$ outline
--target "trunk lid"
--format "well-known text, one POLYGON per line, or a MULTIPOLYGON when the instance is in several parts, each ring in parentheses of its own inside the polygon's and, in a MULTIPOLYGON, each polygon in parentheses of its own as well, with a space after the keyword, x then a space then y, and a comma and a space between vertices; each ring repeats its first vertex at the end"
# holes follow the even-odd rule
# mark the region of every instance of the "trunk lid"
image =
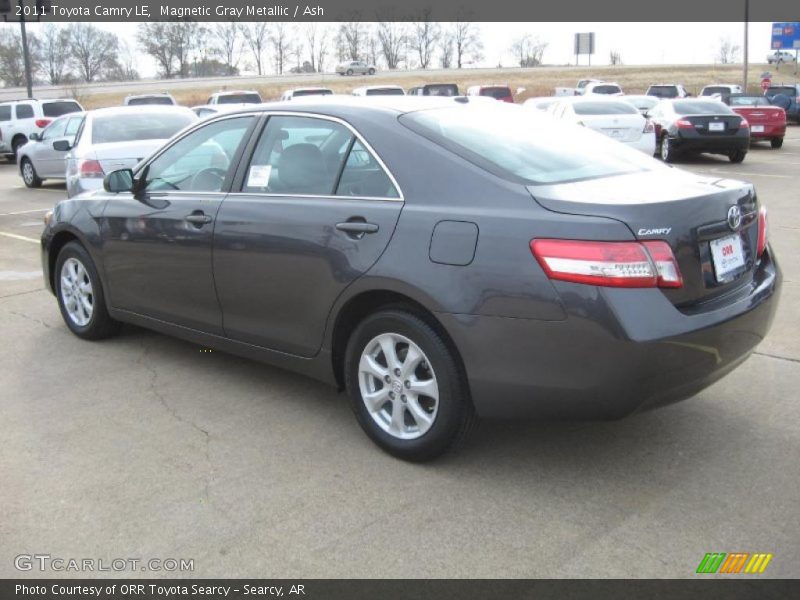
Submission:
POLYGON ((94 144, 92 147, 95 157, 100 163, 105 173, 120 169, 131 168, 148 156, 164 144, 168 140, 143 140, 132 142, 114 142, 98 144, 94 144))
POLYGON ((534 199, 546 209, 560 213, 610 218, 622 222, 630 229, 632 238, 639 240, 664 240, 670 245, 680 268, 683 279, 683 288, 661 290, 680 309, 687 309, 718 297, 747 284, 755 263, 758 233, 757 202, 753 186, 745 182, 711 178, 659 165, 655 170, 604 178, 553 185, 533 185, 527 187, 534 199), (712 246, 719 248, 721 243, 711 244, 716 240, 730 241, 736 235, 741 242, 744 265, 720 279, 714 266, 721 261, 712 258, 712 246), (741 224, 732 228, 728 222, 728 213, 736 205, 741 213, 741 224))
POLYGON ((580 118, 588 127, 605 135, 610 138, 625 142, 635 142, 641 138, 646 122, 646 120, 639 114, 632 114, 630 115, 612 115, 580 116, 580 118))
POLYGON ((754 125, 779 124, 785 122, 785 110, 779 107, 769 106, 755 106, 753 107, 731 107, 735 112, 747 119, 751 126, 754 125))
POLYGON ((734 115, 723 114, 719 115, 683 115, 679 118, 691 122, 696 132, 702 135, 713 136, 724 136, 738 131, 742 120, 740 115, 734 115))

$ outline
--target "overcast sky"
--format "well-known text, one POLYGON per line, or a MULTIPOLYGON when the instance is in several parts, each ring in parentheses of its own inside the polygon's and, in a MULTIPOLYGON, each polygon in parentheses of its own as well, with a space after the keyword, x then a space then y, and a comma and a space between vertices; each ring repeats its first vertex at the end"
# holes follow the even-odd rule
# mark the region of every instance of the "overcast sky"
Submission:
MULTIPOLYGON (((513 66, 514 60, 509 50, 511 40, 527 32, 549 43, 543 59, 546 64, 574 64, 573 37, 576 32, 596 32, 596 51, 591 64, 608 64, 610 51, 620 51, 624 64, 670 64, 715 63, 721 37, 730 37, 736 44, 743 44, 743 23, 571 23, 480 23, 484 47, 485 60, 476 66, 513 66)), ((751 23, 749 46, 751 61, 763 62, 770 47, 771 23, 751 23)), ((127 42, 132 48, 136 48, 136 23, 96 23, 98 27, 108 30, 127 42)), ((136 66, 143 78, 156 76, 156 66, 150 57, 138 53, 136 66)), ((580 64, 586 64, 587 56, 582 56, 580 64)), ((31 24, 31 29, 35 30, 41 25, 31 24)), ((249 60, 245 53, 244 60, 249 60)))

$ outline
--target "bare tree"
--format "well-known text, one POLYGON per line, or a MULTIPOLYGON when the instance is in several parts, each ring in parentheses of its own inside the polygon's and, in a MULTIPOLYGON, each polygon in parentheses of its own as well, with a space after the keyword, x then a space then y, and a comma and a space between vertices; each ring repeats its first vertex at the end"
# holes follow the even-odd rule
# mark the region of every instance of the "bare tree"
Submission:
POLYGON ((407 29, 404 23, 392 21, 383 21, 378 23, 377 32, 377 36, 381 51, 388 69, 396 69, 403 57, 403 51, 407 37, 407 29))
MULTIPOLYGON (((24 62, 21 38, 18 28, 2 28, 0 32, 0 78, 7 87, 21 87, 26 84, 24 62)), ((39 47, 38 38, 29 32, 27 36, 32 73, 38 69, 39 57, 39 47)))
POLYGON ((272 23, 269 40, 272 46, 274 54, 275 69, 279 74, 283 74, 287 60, 292 53, 291 34, 288 23, 281 21, 277 21, 272 23))
POLYGON ((462 21, 456 21, 452 27, 452 33, 454 42, 455 58, 457 68, 461 69, 467 61, 473 62, 481 59, 482 55, 483 45, 480 36, 480 30, 478 25, 472 22, 462 21))
POLYGON ((341 35, 341 39, 344 45, 345 53, 345 59, 355 61, 361 59, 364 49, 366 34, 363 23, 355 21, 341 23, 339 30, 341 35))
POLYGON ((216 53, 227 69, 229 75, 235 75, 238 71, 237 67, 240 59, 240 55, 242 47, 242 33, 240 24, 236 22, 228 22, 226 23, 215 23, 211 31, 212 38, 215 43, 216 53))
POLYGON ((172 23, 166 22, 145 22, 140 24, 137 33, 137 41, 141 49, 155 60, 163 77, 168 79, 174 77, 176 69, 175 64, 176 59, 174 46, 169 39, 169 29, 172 23))
POLYGON ((622 63, 621 53, 617 50, 611 50, 609 56, 609 63, 612 65, 621 65, 622 63))
POLYGON ((528 34, 524 34, 513 42, 511 46, 511 51, 517 58, 520 67, 532 67, 540 65, 542 61, 543 54, 548 44, 537 37, 528 34))
POLYGON ((420 13, 421 20, 413 22, 411 25, 410 46, 416 53, 419 60, 419 64, 422 69, 427 69, 431 62, 435 46, 439 39, 441 32, 438 23, 430 21, 431 9, 425 9, 420 13))
POLYGON ((442 30, 438 46, 439 46, 440 66, 444 69, 448 69, 452 67, 454 48, 453 30, 447 29, 446 30, 442 30))
POLYGON ((721 64, 730 64, 737 61, 741 48, 739 45, 734 43, 728 36, 720 38, 717 58, 721 64))
POLYGON ((380 54, 380 43, 376 34, 372 29, 368 33, 366 44, 366 50, 368 62, 373 65, 378 65, 380 54))
POLYGON ((42 28, 41 35, 41 52, 42 68, 45 72, 48 82, 52 85, 57 85, 62 83, 68 72, 69 44, 69 40, 70 34, 68 29, 49 23, 42 28))
POLYGON ((118 38, 113 34, 103 31, 88 23, 76 23, 70 30, 69 50, 75 69, 85 82, 91 82, 104 75, 106 71, 116 67, 116 56, 118 48, 118 38))
POLYGON ((139 74, 136 68, 136 59, 134 51, 126 41, 121 40, 119 45, 118 60, 121 71, 121 79, 125 81, 131 81, 140 79, 139 74))
POLYGON ((269 30, 269 23, 265 21, 249 23, 243 28, 243 33, 245 41, 250 50, 255 61, 258 75, 263 75, 264 59, 264 54, 270 41, 269 30))

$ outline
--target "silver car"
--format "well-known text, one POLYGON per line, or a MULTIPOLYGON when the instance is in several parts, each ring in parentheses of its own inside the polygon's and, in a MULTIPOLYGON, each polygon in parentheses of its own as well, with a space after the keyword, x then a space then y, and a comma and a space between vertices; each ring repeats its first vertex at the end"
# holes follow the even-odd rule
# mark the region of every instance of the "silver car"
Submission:
POLYGON ((67 195, 71 197, 86 191, 102 189, 105 174, 118 169, 131 168, 154 151, 180 130, 198 120, 197 114, 185 107, 144 105, 137 106, 105 108, 88 112, 72 144, 66 140, 55 141, 53 145, 57 150, 69 150, 66 159, 66 173, 67 195))
POLYGON ((347 61, 337 65, 336 72, 341 75, 374 75, 376 72, 376 67, 363 61, 347 61))
POLYGON ((51 123, 40 133, 34 132, 29 135, 29 141, 20 147, 18 151, 18 163, 23 181, 28 188, 35 188, 41 186, 43 179, 65 179, 65 172, 67 151, 63 149, 59 150, 54 147, 55 142, 63 141, 72 146, 76 134, 84 120, 86 113, 82 112, 68 114, 58 118, 51 123))

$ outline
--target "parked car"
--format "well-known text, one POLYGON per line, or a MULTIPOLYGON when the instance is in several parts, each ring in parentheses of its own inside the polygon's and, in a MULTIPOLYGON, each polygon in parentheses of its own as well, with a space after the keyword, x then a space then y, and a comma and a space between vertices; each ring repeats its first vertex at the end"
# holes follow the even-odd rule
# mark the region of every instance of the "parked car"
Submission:
POLYGON ((617 83, 605 82, 590 82, 583 89, 582 95, 586 96, 591 95, 597 95, 620 96, 624 94, 623 90, 617 83))
POLYGON ((621 99, 592 95, 588 93, 583 96, 562 98, 548 107, 548 113, 557 119, 584 126, 652 156, 655 151, 655 132, 653 124, 628 102, 621 99))
POLYGON ((397 96, 406 95, 402 87, 395 85, 383 85, 381 86, 366 86, 357 88, 352 91, 352 96, 397 96))
POLYGON ((136 95, 130 95, 125 98, 122 104, 126 106, 137 105, 177 105, 177 103, 171 94, 165 92, 163 93, 156 93, 136 95))
POLYGON ((796 83, 790 84, 781 84, 770 85, 767 89, 764 94, 771 104, 778 106, 784 109, 788 120, 793 120, 800 124, 800 84, 796 83))
POLYGON ((5 154, 8 160, 13 163, 16 159, 17 150, 28 141, 31 133, 39 133, 56 118, 66 114, 84 111, 82 106, 76 101, 71 99, 57 99, 39 100, 30 98, 26 99, 0 102, 0 154, 5 154))
POLYGON ((212 94, 207 100, 206 105, 231 104, 261 104, 263 101, 258 91, 246 90, 244 91, 223 91, 212 94))
POLYGON ((432 83, 410 88, 406 95, 436 96, 443 96, 450 97, 459 95, 459 89, 457 84, 437 83, 432 83))
POLYGON ((283 93, 281 97, 281 101, 287 101, 295 98, 308 96, 333 95, 333 91, 329 88, 317 87, 309 87, 307 88, 297 88, 288 90, 283 93))
POLYGON ((102 188, 103 177, 109 172, 122 168, 132 167, 156 150, 175 134, 199 119, 194 112, 184 107, 154 106, 104 108, 87 112, 72 144, 64 139, 53 142, 53 147, 58 151, 67 151, 65 176, 68 198, 83 192, 102 188))
POLYGON ((428 460, 451 448, 469 432, 476 416, 618 417, 688 398, 738 367, 768 333, 777 307, 782 278, 767 238, 766 217, 752 184, 676 170, 593 132, 508 104, 433 99, 373 102, 348 98, 299 105, 287 116, 285 106, 262 105, 238 116, 234 113, 212 117, 183 132, 135 168, 108 173, 101 192, 60 201, 46 219, 41 246, 45 284, 55 295, 67 329, 89 341, 113 335, 124 321, 309 375, 346 389, 360 427, 384 450, 407 460, 428 460), (220 147, 229 164, 208 167, 203 148, 220 147))
POLYGON ((582 79, 578 81, 575 87, 572 91, 572 94, 563 94, 566 95, 583 95, 585 91, 586 86, 593 83, 602 83, 602 80, 593 79, 582 79))
POLYGON ((375 66, 363 61, 347 61, 337 65, 335 71, 341 75, 374 75, 377 70, 375 66))
POLYGON ((731 94, 727 103, 733 111, 746 119, 750 126, 750 132, 751 142, 761 140, 769 140, 773 149, 782 147, 786 129, 786 112, 780 107, 771 105, 768 99, 761 95, 731 94))
POLYGON ((235 110, 243 109, 252 106, 251 104, 243 103, 237 104, 226 104, 200 105, 191 107, 191 109, 198 117, 203 118, 223 112, 229 112, 235 110))
POLYGON ((523 106, 527 108, 531 108, 546 113, 549 107, 560 100, 562 97, 552 96, 548 96, 544 97, 538 97, 530 98, 524 101, 523 106))
POLYGON ((797 62, 797 56, 796 52, 789 50, 773 50, 767 54, 767 62, 770 64, 776 63, 777 64, 788 62, 797 62))
POLYGON ((40 187, 44 179, 65 179, 67 149, 55 149, 54 144, 60 140, 64 140, 71 146, 85 116, 83 112, 65 114, 51 122, 41 133, 34 132, 30 134, 30 140, 19 148, 17 154, 21 177, 25 185, 30 188, 40 187))
POLYGON ((646 95, 669 99, 676 98, 685 98, 690 96, 690 95, 681 84, 655 84, 649 86, 646 92, 646 95))
POLYGON ((726 155, 732 163, 741 163, 744 159, 750 146, 750 133, 748 121, 720 101, 708 99, 678 99, 659 102, 649 113, 655 126, 660 156, 666 162, 670 162, 680 155, 688 153, 709 153, 726 155))
POLYGON ((699 97, 710 97, 721 100, 727 104, 727 100, 731 94, 740 94, 744 92, 741 86, 736 84, 712 84, 714 85, 705 86, 700 92, 699 97))
POLYGON ((642 115, 647 116, 649 111, 661 100, 657 96, 639 95, 623 95, 620 99, 629 103, 635 107, 642 115))
POLYGON ((514 103, 513 95, 509 86, 505 85, 477 85, 468 87, 466 94, 468 96, 484 96, 493 98, 497 100, 509 103, 514 103))

